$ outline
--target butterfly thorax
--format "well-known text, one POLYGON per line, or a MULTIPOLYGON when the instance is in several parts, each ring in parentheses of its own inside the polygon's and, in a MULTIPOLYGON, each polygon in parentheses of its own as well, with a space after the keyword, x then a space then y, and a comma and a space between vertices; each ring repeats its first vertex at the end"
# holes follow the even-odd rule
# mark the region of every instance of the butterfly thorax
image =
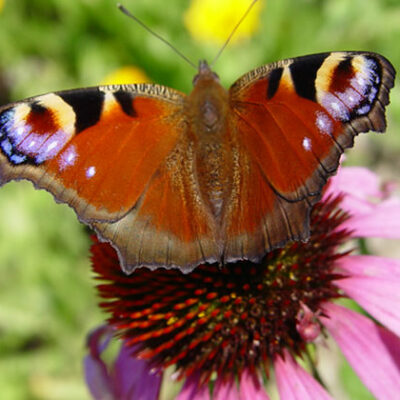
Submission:
POLYGON ((219 77, 213 72, 205 61, 200 61, 199 72, 193 79, 194 88, 187 99, 187 110, 190 120, 190 122, 194 129, 193 133, 197 136, 199 140, 213 136, 217 136, 223 134, 223 130, 228 110, 228 92, 222 86, 219 81, 219 77))
POLYGON ((206 201, 215 217, 220 218, 222 211, 224 198, 227 198, 227 192, 230 187, 230 177, 228 169, 231 158, 231 146, 229 146, 229 133, 227 128, 228 102, 228 92, 220 83, 218 77, 205 62, 201 62, 198 75, 194 78, 194 87, 187 99, 187 110, 189 118, 189 129, 194 143, 196 158, 196 173, 202 196, 206 201))

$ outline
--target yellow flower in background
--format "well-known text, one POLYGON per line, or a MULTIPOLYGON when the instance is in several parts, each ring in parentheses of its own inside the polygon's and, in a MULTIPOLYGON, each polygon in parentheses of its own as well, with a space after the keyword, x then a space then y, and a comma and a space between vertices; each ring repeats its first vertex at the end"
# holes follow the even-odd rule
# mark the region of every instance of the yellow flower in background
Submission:
POLYGON ((1 12, 4 5, 5 0, 0 0, 0 12, 1 12))
MULTIPOLYGON (((208 41, 212 41, 218 44, 223 44, 237 23, 244 14, 252 0, 192 0, 190 6, 187 10, 184 16, 184 21, 185 25, 193 37, 199 40, 208 41)), ((250 12, 241 24, 238 30, 233 37, 231 43, 236 42, 249 37, 255 32, 259 24, 262 0, 260 0, 254 6, 250 12)))
POLYGON ((102 82, 103 85, 116 84, 124 84, 141 83, 150 82, 150 79, 146 75, 140 68, 133 66, 126 66, 117 69, 112 72, 105 77, 102 82))

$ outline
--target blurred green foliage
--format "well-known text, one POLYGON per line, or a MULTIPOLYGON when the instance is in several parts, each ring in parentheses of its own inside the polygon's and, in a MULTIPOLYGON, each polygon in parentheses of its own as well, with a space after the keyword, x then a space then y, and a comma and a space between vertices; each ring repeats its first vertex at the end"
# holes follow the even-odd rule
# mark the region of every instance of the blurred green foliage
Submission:
MULTIPOLYGON (((87 233, 67 207, 56 205, 48 193, 34 191, 29 183, 12 183, 0 190, 0 398, 9 400, 88 399, 82 377, 81 362, 84 352, 84 338, 88 330, 101 322, 103 317, 97 309, 88 256, 89 242, 87 233)), ((135 65, 143 69, 153 81, 189 92, 194 70, 164 45, 118 11, 113 0, 6 0, 0 15, 0 98, 2 103, 55 90, 96 85, 110 72, 122 66, 135 65)), ((266 0, 259 31, 249 40, 227 47, 215 67, 224 84, 229 85, 242 74, 261 64, 283 58, 330 50, 368 50, 382 53, 396 66, 400 66, 400 0, 266 0)), ((184 29, 182 17, 189 2, 184 0, 169 0, 167 8, 164 0, 123 0, 124 5, 191 59, 212 59, 218 50, 212 43, 196 43, 184 29)), ((400 163, 400 91, 396 88, 392 93, 388 116, 389 129, 386 137, 370 134, 358 140, 357 150, 350 151, 349 161, 373 166, 387 176, 398 178, 400 163)), ((345 387, 360 386, 356 379, 350 381, 346 378, 345 387)), ((352 388, 349 393, 364 393, 352 388)))

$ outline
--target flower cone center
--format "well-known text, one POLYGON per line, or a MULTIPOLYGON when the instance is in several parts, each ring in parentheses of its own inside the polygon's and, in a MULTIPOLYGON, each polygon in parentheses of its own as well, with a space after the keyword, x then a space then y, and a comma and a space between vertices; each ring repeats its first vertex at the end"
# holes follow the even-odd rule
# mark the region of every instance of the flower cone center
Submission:
POLYGON ((107 244, 95 243, 92 247, 94 268, 101 280, 106 281, 98 286, 101 295, 105 300, 102 304, 111 314, 110 322, 116 326, 135 355, 148 360, 155 368, 162 369, 174 364, 180 376, 186 376, 201 370, 203 379, 208 380, 213 372, 224 375, 238 375, 244 368, 268 370, 269 360, 286 349, 297 355, 305 349, 306 341, 299 327, 299 321, 304 312, 318 316, 320 303, 339 297, 338 289, 331 282, 339 277, 334 271, 335 261, 343 255, 337 247, 349 238, 347 232, 336 229, 347 216, 338 208, 340 197, 319 203, 314 207, 311 218, 311 236, 308 242, 295 242, 268 253, 259 264, 243 261, 222 266, 214 265, 200 265, 192 273, 185 275, 177 270, 159 269, 155 271, 142 268, 127 276, 121 271, 115 251, 107 244))

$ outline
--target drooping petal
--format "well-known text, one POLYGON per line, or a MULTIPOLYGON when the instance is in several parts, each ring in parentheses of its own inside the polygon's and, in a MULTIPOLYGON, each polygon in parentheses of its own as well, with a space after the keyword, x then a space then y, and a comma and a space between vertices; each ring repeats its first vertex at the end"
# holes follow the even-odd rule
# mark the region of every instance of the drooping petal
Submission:
POLYGON ((269 400, 269 397, 263 388, 263 384, 260 377, 255 375, 248 370, 244 370, 240 377, 239 389, 240 395, 240 400, 245 400, 249 399, 254 400, 269 400))
POLYGON ((281 400, 331 400, 332 398, 318 382, 295 361, 288 351, 284 351, 284 358, 277 356, 274 363, 275 372, 277 384, 281 400))
POLYGON ((113 329, 108 326, 102 326, 91 333, 88 339, 89 355, 86 356, 84 362, 84 368, 87 385, 91 394, 95 400, 158 400, 161 382, 161 374, 152 373, 147 362, 136 359, 126 347, 123 345, 113 366, 107 367, 101 357, 102 352, 105 350, 112 336, 113 329))
POLYGON ((176 399, 177 400, 210 400, 209 388, 208 384, 201 384, 199 381, 199 373, 194 373, 187 378, 181 390, 176 399))
POLYGON ((352 197, 364 200, 367 200, 371 198, 381 198, 382 194, 382 190, 379 178, 374 172, 362 167, 340 167, 336 176, 331 177, 329 181, 330 182, 325 195, 337 194, 340 192, 348 194, 352 197))
POLYGON ((384 257, 369 255, 349 255, 341 258, 337 261, 337 265, 340 270, 346 274, 350 274, 352 276, 364 277, 379 278, 400 279, 400 260, 384 257))
POLYGON ((160 391, 162 378, 162 374, 151 370, 147 362, 143 360, 139 360, 132 356, 132 350, 123 345, 114 364, 113 375, 112 373, 115 390, 118 400, 158 400, 160 391))
POLYGON ((386 200, 379 204, 374 204, 368 212, 364 212, 360 207, 350 210, 352 216, 341 225, 341 228, 346 228, 352 231, 352 237, 370 237, 391 238, 395 239, 400 237, 400 200, 396 198, 386 200))
MULTIPOLYGON (((400 336, 400 315, 399 311, 400 303, 400 278, 395 276, 383 278, 367 276, 353 276, 336 281, 335 284, 345 292, 347 296, 353 299, 369 313, 382 324, 400 336)), ((386 268, 382 261, 382 269, 386 268)))
POLYGON ((352 237, 375 237, 400 238, 400 200, 395 197, 391 197, 394 185, 382 185, 377 175, 370 170, 360 167, 341 167, 336 176, 330 178, 328 187, 324 195, 324 200, 330 195, 336 195, 340 193, 344 194, 340 207, 349 213, 353 216, 343 224, 341 228, 345 227, 354 232, 352 237))
POLYGON ((240 400, 238 389, 235 381, 221 378, 219 378, 216 382, 213 393, 213 400, 240 400))
POLYGON ((113 383, 108 373, 107 366, 102 360, 100 356, 109 342, 111 335, 110 329, 106 326, 101 326, 92 332, 88 337, 87 345, 90 353, 84 358, 84 371, 86 383, 91 394, 95 400, 117 400, 117 399, 113 390, 113 383))
POLYGON ((395 399, 394 394, 400 393, 400 339, 389 331, 377 325, 370 319, 362 315, 337 304, 327 302, 324 306, 324 311, 328 317, 320 317, 321 321, 326 327, 338 344, 348 361, 365 385, 377 399, 395 399))

